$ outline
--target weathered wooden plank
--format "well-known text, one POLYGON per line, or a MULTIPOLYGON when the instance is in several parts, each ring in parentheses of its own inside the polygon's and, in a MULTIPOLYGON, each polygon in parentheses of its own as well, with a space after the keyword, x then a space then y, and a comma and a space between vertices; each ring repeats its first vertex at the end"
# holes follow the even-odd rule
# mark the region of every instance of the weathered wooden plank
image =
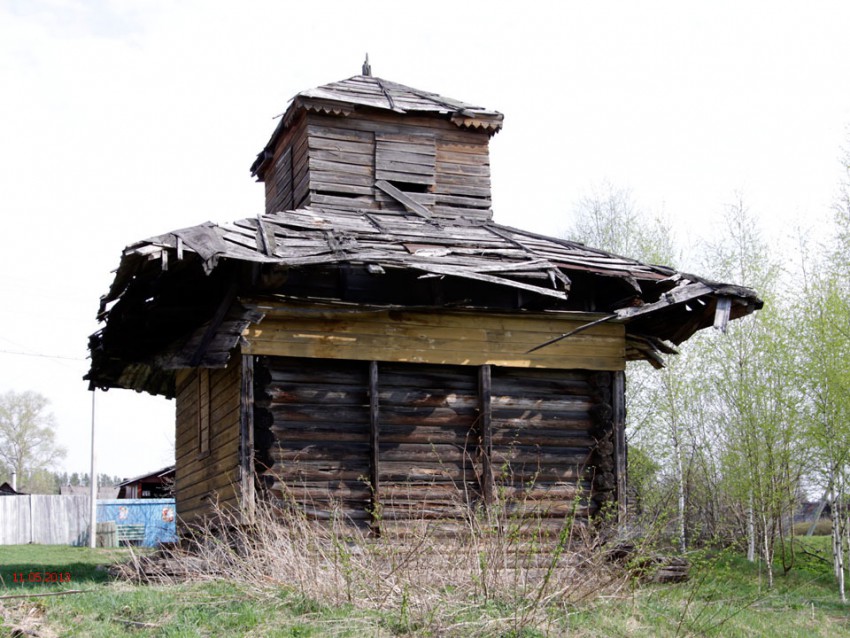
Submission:
POLYGON ((310 201, 317 205, 348 208, 352 210, 374 209, 377 210, 377 205, 372 197, 361 196, 355 197, 343 197, 319 193, 315 193, 310 197, 310 201))
POLYGON ((382 460, 381 467, 381 481, 391 482, 428 481, 446 481, 450 482, 467 481, 476 481, 476 476, 471 463, 465 462, 458 463, 451 461, 420 461, 412 462, 408 460, 402 461, 388 461, 382 460))
POLYGON ((398 201, 408 210, 425 218, 430 218, 431 214, 429 210, 411 198, 394 186, 382 179, 375 182, 375 186, 398 201))
POLYGON ((588 413, 565 414, 561 413, 553 414, 540 411, 532 414, 527 414, 522 411, 512 411, 512 413, 505 414, 504 412, 494 413, 493 420, 494 432, 498 432, 497 428, 503 432, 505 437, 512 436, 512 432, 520 431, 533 426, 536 431, 543 433, 561 431, 578 436, 582 436, 590 431, 594 426, 593 420, 588 413))
POLYGON ((254 339, 243 349, 247 354, 334 359, 393 361, 402 362, 460 365, 480 365, 487 364, 512 367, 560 368, 561 366, 580 367, 597 370, 621 370, 624 366, 624 358, 616 356, 555 355, 532 357, 509 353, 466 352, 434 349, 418 350, 406 350, 389 347, 387 343, 372 345, 360 344, 356 347, 347 347, 337 342, 315 340, 295 341, 254 339))
POLYGON ((343 151, 351 153, 359 153, 371 157, 374 153, 374 145, 369 142, 356 142, 341 140, 328 139, 316 137, 309 137, 308 141, 309 149, 313 149, 337 151, 343 151))
POLYGON ((481 145, 486 153, 489 136, 486 132, 461 129, 449 121, 431 117, 419 116, 409 113, 403 115, 377 112, 370 114, 369 119, 361 118, 347 118, 343 120, 318 113, 308 113, 308 119, 312 123, 363 131, 370 131, 387 135, 406 135, 417 137, 427 133, 433 134, 440 144, 462 148, 481 145))
POLYGON ((613 375, 612 388, 612 402, 613 412, 612 423, 614 434, 614 451, 615 467, 618 516, 618 524, 622 526, 626 524, 628 511, 627 492, 627 450, 625 430, 625 373, 616 371, 613 375))
POLYGON ((368 154, 354 153, 338 150, 312 149, 309 155, 311 162, 318 161, 332 163, 337 166, 364 167, 372 167, 374 162, 373 156, 368 154))
POLYGON ((369 460, 369 476, 372 493, 371 507, 372 523, 378 532, 381 518, 380 463, 380 399, 378 362, 373 360, 369 364, 369 407, 370 429, 369 460))
POLYGON ((490 169, 488 164, 473 163, 465 162, 451 162, 446 159, 440 160, 440 155, 438 152, 436 169, 438 173, 449 175, 486 177, 489 181, 490 173, 490 169))
POLYGON ((416 184, 418 188, 425 187, 433 187, 435 180, 434 176, 431 174, 416 172, 405 172, 383 169, 376 169, 376 179, 391 182, 397 182, 405 184, 416 184))
POLYGON ((475 197, 451 195, 440 193, 434 193, 434 202, 448 206, 455 206, 465 208, 482 208, 489 209, 492 203, 489 197, 475 197))
POLYGON ((386 405, 382 411, 382 423, 397 425, 441 424, 445 427, 461 427, 466 424, 471 424, 475 417, 477 412, 475 408, 460 409, 445 407, 433 407, 421 408, 397 405, 393 406, 386 405))
POLYGON ((492 389, 491 384, 491 366, 486 364, 479 367, 479 416, 478 425, 480 429, 480 447, 482 467, 482 487, 485 503, 492 504, 495 498, 495 487, 492 467, 493 453, 493 436, 491 402, 492 389))
POLYGON ((449 206, 435 203, 432 208, 434 218, 449 220, 454 220, 459 218, 463 218, 467 220, 474 220, 487 221, 492 219, 493 211, 489 208, 468 208, 453 206, 449 206))
POLYGON ((364 470, 368 470, 370 447, 370 441, 361 443, 349 442, 341 443, 331 439, 323 441, 316 438, 310 441, 280 441, 270 449, 271 456, 275 461, 296 464, 306 462, 327 460, 337 462, 345 462, 348 467, 360 467, 364 470))
POLYGON ((269 386, 267 391, 273 403, 280 405, 292 403, 297 404, 313 404, 324 405, 328 402, 332 402, 337 405, 356 405, 361 406, 368 401, 366 390, 363 386, 337 384, 333 385, 324 384, 320 385, 309 384, 287 385, 282 386, 276 383, 269 386))
POLYGON ((371 132, 359 131, 348 128, 324 126, 313 124, 307 125, 307 134, 312 136, 329 139, 335 139, 370 143, 374 140, 374 136, 371 132))
POLYGON ((376 179, 370 174, 361 175, 349 172, 318 170, 312 170, 311 177, 311 187, 315 190, 322 190, 322 184, 345 185, 354 185, 368 187, 368 190, 364 189, 362 192, 369 194, 376 179))
MULTIPOLYGON (((345 183, 342 181, 333 181, 326 176, 321 180, 315 175, 311 178, 310 186, 311 190, 321 193, 323 192, 330 193, 350 193, 356 195, 370 195, 373 191, 372 185, 356 185, 345 183)), ((344 203, 349 204, 353 203, 350 198, 344 203)))
POLYGON ((334 161, 321 160, 311 155, 309 162, 310 170, 316 172, 325 172, 333 174, 356 175, 374 179, 374 171, 371 164, 367 165, 334 161))
POLYGON ((255 498, 254 487, 255 466, 254 461, 254 357, 244 354, 241 358, 241 364, 240 433, 239 457, 240 467, 239 485, 240 491, 239 497, 243 523, 251 523, 254 519, 255 498))
MULTIPOLYGON (((438 173, 436 177, 436 182, 433 189, 436 194, 440 194, 468 196, 487 198, 491 197, 491 190, 488 184, 483 182, 479 183, 449 183, 452 182, 459 182, 462 180, 450 180, 438 173)), ((538 256, 547 256, 542 254, 538 256)))
POLYGON ((466 153, 446 150, 443 145, 438 145, 436 152, 436 164, 439 170, 445 163, 453 166, 462 165, 473 167, 489 168, 489 156, 478 153, 466 153))

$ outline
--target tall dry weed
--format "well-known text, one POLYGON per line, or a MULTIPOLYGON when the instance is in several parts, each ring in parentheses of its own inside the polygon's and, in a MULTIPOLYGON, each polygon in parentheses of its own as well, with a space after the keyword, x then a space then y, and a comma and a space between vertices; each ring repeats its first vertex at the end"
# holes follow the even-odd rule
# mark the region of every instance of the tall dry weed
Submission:
POLYGON ((417 520, 406 526, 407 534, 376 537, 367 529, 335 515, 324 521, 310 520, 295 503, 257 503, 253 524, 241 524, 235 513, 219 509, 206 523, 192 527, 179 546, 161 550, 156 556, 138 558, 121 568, 122 576, 135 580, 168 582, 222 579, 238 582, 247 594, 260 598, 277 595, 281 589, 296 591, 305 598, 328 604, 347 604, 389 613, 401 632, 427 627, 447 634, 470 635, 521 631, 552 622, 553 612, 620 592, 629 578, 625 569, 610 560, 594 527, 573 513, 558 521, 543 515, 519 515, 513 502, 501 501, 486 508, 468 509, 465 518, 451 521, 417 520))

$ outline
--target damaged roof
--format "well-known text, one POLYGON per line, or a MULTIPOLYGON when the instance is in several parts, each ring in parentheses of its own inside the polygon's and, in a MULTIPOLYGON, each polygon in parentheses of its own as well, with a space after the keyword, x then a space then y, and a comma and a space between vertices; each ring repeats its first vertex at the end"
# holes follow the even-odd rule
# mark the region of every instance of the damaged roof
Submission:
POLYGON ((661 358, 697 330, 751 313, 763 305, 753 289, 715 282, 660 266, 651 265, 572 242, 481 220, 438 219, 390 211, 361 213, 312 208, 258 215, 227 224, 208 223, 154 237, 125 248, 112 287, 102 299, 98 318, 106 325, 89 339, 93 365, 86 378, 96 387, 125 387, 173 397, 173 371, 182 367, 224 367, 244 328, 262 318, 261 306, 251 301, 263 297, 355 304, 366 307, 485 309, 503 311, 594 312, 627 325, 627 357, 661 364, 661 358))
POLYGON ((346 79, 303 91, 294 96, 270 139, 251 167, 252 175, 262 175, 265 163, 270 156, 280 136, 289 128, 297 114, 302 111, 310 111, 346 117, 352 114, 359 108, 374 109, 402 114, 425 114, 445 117, 461 128, 482 129, 492 135, 501 130, 504 117, 500 112, 369 75, 359 75, 346 79))

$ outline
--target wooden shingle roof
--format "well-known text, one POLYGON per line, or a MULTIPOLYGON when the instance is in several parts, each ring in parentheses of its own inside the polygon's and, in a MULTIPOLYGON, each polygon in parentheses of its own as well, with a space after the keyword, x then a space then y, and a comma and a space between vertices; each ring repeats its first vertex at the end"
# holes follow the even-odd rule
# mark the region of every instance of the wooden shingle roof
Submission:
POLYGON ((343 80, 300 92, 294 99, 294 104, 301 102, 305 108, 315 107, 326 101, 354 106, 364 106, 393 111, 399 113, 412 113, 416 112, 448 115, 460 126, 490 129, 496 132, 502 127, 503 115, 496 111, 372 76, 359 75, 343 80))
POLYGON ((607 319, 625 323, 629 339, 627 356, 660 362, 660 357, 699 329, 712 325, 718 314, 736 319, 762 306, 752 289, 714 282, 662 266, 651 265, 572 242, 493 223, 428 219, 415 215, 390 212, 361 213, 311 208, 260 215, 226 224, 207 223, 171 232, 131 245, 124 252, 112 286, 102 299, 99 317, 105 328, 91 337, 92 369, 88 377, 95 385, 129 387, 168 395, 169 371, 180 367, 224 366, 248 324, 262 319, 262 313, 245 299, 268 293, 350 303, 338 287, 330 292, 319 285, 320 274, 360 272, 374 289, 369 304, 440 308, 431 298, 399 301, 400 295, 424 279, 454 281, 463 292, 462 300, 450 299, 451 308, 504 309, 504 298, 521 298, 513 308, 561 312, 576 311, 606 313, 607 319), (114 354, 113 342, 135 347, 144 340, 126 331, 126 325, 162 326, 161 335, 148 334, 159 345, 146 347, 143 359, 114 354), (186 295, 206 285, 219 308, 207 305, 192 324, 186 295), (243 276, 216 283, 216 275, 241 264, 255 267, 252 284, 243 276), (185 334, 167 333, 178 316, 185 334), (169 299, 169 287, 182 290, 169 299), (386 281, 402 281, 391 289, 386 281))

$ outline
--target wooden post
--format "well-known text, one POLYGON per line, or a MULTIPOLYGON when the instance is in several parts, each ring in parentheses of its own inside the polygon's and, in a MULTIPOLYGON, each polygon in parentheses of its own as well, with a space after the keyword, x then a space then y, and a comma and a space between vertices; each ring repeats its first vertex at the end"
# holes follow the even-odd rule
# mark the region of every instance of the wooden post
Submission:
POLYGON ((88 544, 89 548, 96 548, 97 511, 97 484, 95 442, 95 404, 96 390, 92 388, 91 427, 91 453, 90 490, 89 535, 88 544))
POLYGON ((611 390, 613 413, 614 446, 616 481, 616 488, 618 512, 618 525, 622 526, 626 523, 627 511, 627 450, 625 428, 626 411, 625 406, 625 373, 621 371, 613 372, 613 381, 611 390))
POLYGON ((369 373, 370 430, 370 482, 372 493, 371 515, 374 534, 380 535, 380 516, 379 451, 379 399, 378 376, 378 363, 374 360, 370 362, 369 373))
POLYGON ((253 523, 255 510, 255 494, 254 477, 255 473, 254 454, 254 359, 253 355, 243 355, 241 362, 240 429, 240 506, 243 523, 253 523))
POLYGON ((481 440, 482 472, 482 490, 485 503, 489 504, 493 502, 495 487, 491 461, 492 449, 491 404, 491 367, 488 363, 479 367, 479 423, 481 440))

